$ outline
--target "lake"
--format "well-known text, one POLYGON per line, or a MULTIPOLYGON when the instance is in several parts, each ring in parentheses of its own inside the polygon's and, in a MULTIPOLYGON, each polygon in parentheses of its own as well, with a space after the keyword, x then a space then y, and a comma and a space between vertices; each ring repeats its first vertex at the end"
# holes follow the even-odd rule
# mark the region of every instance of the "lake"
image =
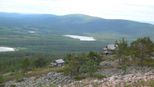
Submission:
POLYGON ((0 47, 0 52, 8 52, 15 51, 15 48, 7 47, 0 47))
POLYGON ((95 41, 97 40, 93 37, 86 36, 74 35, 65 35, 63 36, 67 37, 80 40, 81 41, 95 41))

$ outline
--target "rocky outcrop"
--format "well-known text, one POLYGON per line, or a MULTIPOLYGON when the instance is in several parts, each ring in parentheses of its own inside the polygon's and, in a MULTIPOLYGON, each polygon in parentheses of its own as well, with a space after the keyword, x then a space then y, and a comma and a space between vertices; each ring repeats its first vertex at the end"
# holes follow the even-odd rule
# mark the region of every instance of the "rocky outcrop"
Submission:
POLYGON ((127 83, 127 85, 128 85, 140 82, 141 81, 145 81, 154 80, 154 73, 152 72, 148 72, 143 74, 139 73, 134 74, 118 75, 114 75, 110 77, 99 80, 85 79, 87 80, 77 81, 72 83, 68 85, 63 86, 66 87, 125 87, 127 83))
MULTIPOLYGON (((154 69, 151 67, 142 67, 132 66, 128 66, 124 74, 124 71, 122 69, 118 68, 111 68, 99 70, 97 73, 104 75, 108 76, 106 77, 108 78, 104 78, 100 80, 94 79, 87 79, 80 81, 72 82, 71 84, 64 86, 67 87, 126 87, 123 85, 132 85, 137 83, 141 81, 145 81, 154 80, 154 69)), ((106 64, 106 62, 104 63, 105 64, 106 64)), ((107 63, 108 64, 109 64, 111 63, 107 63)))
POLYGON ((126 68, 126 71, 125 71, 120 68, 115 68, 103 69, 99 70, 98 73, 108 76, 118 75, 129 74, 134 74, 139 73, 143 74, 149 72, 154 72, 154 68, 150 67, 142 67, 134 66, 130 66, 126 68), (124 74, 124 72, 125 72, 125 73, 124 74))
POLYGON ((19 82, 18 82, 15 80, 6 82, 5 85, 5 87, 13 87, 11 86, 16 87, 51 87, 55 85, 62 85, 71 83, 73 80, 74 79, 72 79, 68 76, 64 76, 64 75, 60 73, 51 72, 46 75, 43 75, 37 78, 38 77, 23 78, 23 81, 19 82))

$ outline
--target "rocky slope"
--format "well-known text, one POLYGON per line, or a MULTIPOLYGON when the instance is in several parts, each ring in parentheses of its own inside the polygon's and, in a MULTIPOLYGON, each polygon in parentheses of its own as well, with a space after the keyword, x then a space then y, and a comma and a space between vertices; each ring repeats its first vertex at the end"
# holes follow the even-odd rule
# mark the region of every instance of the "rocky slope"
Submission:
POLYGON ((15 80, 6 82, 5 85, 5 87, 50 87, 60 85, 68 84, 72 82, 74 80, 72 79, 68 76, 66 76, 62 75, 64 74, 51 72, 46 75, 43 75, 38 78, 37 77, 23 78, 23 80, 21 81, 17 81, 15 80))
POLYGON ((17 81, 15 80, 6 82, 5 85, 5 87, 58 87, 56 86, 63 87, 117 87, 115 86, 122 87, 126 87, 123 85, 134 85, 139 82, 143 81, 147 81, 154 80, 154 69, 149 67, 129 67, 126 71, 125 75, 121 69, 112 68, 110 69, 104 69, 99 71, 98 73, 103 74, 108 76, 107 78, 99 79, 95 79, 89 78, 79 81, 75 81, 69 76, 64 76, 63 74, 59 73, 51 72, 47 74, 44 74, 39 77, 35 77, 25 78, 21 81, 17 81))
POLYGON ((128 85, 133 85, 130 87, 137 87, 135 86, 137 82, 138 83, 142 81, 145 81, 154 80, 154 72, 148 72, 143 74, 139 73, 134 74, 118 75, 114 75, 110 77, 99 80, 89 79, 84 80, 80 81, 77 81, 72 83, 68 85, 63 86, 65 87, 126 87, 128 85))

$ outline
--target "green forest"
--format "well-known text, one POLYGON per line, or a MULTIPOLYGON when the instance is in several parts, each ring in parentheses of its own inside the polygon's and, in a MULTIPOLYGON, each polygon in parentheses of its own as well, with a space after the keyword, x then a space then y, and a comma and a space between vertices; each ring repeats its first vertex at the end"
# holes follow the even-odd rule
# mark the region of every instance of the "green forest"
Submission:
POLYGON ((49 67, 50 63, 54 60, 61 57, 62 58, 65 60, 65 64, 64 67, 61 68, 56 70, 56 72, 62 72, 66 75, 69 75, 78 80, 88 77, 101 78, 103 78, 107 76, 95 73, 97 71, 102 68, 104 68, 99 65, 102 61, 110 60, 115 61, 113 60, 118 60, 118 67, 125 71, 129 66, 139 66, 144 67, 142 66, 154 67, 154 62, 153 58, 154 54, 154 44, 152 40, 148 37, 142 37, 144 38, 139 38, 136 40, 135 40, 130 43, 128 43, 126 39, 117 40, 116 43, 118 44, 118 48, 113 53, 111 58, 108 58, 108 56, 102 53, 102 51, 97 52, 95 51, 79 53, 71 53, 63 55, 63 57, 50 54, 38 53, 18 52, 0 53, 0 82, 3 82, 13 78, 20 79, 22 78, 20 77, 26 76, 26 72, 31 71, 38 69, 45 69, 50 68, 48 72, 51 71, 55 67, 49 67), (11 75, 15 77, 10 77, 8 76, 7 78, 3 76, 4 74, 12 72, 10 73, 13 73, 11 75))

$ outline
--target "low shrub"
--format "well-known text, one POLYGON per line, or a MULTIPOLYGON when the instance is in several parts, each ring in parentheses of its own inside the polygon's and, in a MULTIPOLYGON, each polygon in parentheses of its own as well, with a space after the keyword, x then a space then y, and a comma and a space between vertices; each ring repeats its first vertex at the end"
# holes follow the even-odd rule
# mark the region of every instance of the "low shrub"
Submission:
POLYGON ((96 73, 92 75, 93 78, 102 79, 102 78, 106 78, 107 76, 97 73, 96 73))
POLYGON ((12 85, 9 87, 16 87, 16 85, 12 85))
POLYGON ((18 73, 16 76, 16 80, 17 82, 21 82, 25 79, 22 78, 24 78, 24 74, 22 73, 18 73))
POLYGON ((73 78, 76 80, 82 80, 86 78, 86 76, 80 75, 76 76, 73 78))

